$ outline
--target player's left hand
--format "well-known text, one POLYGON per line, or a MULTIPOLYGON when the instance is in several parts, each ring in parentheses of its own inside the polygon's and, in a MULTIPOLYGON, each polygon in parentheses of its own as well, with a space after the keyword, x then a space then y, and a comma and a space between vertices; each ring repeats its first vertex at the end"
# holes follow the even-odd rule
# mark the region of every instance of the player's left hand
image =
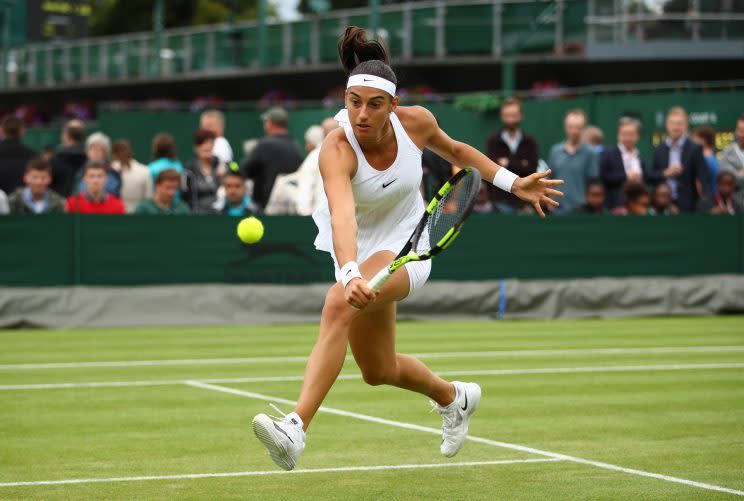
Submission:
POLYGON ((531 204, 539 215, 544 218, 545 214, 541 206, 541 202, 557 207, 559 203, 551 197, 558 197, 563 196, 563 192, 552 188, 564 184, 564 180, 552 179, 548 179, 552 171, 549 168, 547 171, 533 174, 527 177, 521 178, 517 178, 514 182, 512 188, 512 193, 524 201, 531 204))

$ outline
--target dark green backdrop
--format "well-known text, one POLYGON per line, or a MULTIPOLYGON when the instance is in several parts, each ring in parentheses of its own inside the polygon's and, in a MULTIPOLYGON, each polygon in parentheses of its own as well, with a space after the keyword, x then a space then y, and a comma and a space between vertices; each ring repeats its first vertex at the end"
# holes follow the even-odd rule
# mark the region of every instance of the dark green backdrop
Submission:
MULTIPOLYGON (((134 285, 188 283, 292 283, 325 282, 332 280, 332 265, 329 256, 313 249, 316 228, 310 218, 290 217, 263 217, 267 235, 261 243, 250 246, 241 244, 235 235, 236 219, 218 216, 78 216, 0 216, 0 284, 13 286, 88 285, 134 285)), ((469 220, 457 243, 435 260, 432 278, 467 280, 511 278, 529 279, 659 275, 677 276, 724 273, 744 273, 744 216, 731 217, 702 215, 648 218, 571 216, 542 220, 530 216, 475 215, 469 220)))
MULTIPOLYGON (((716 92, 680 91, 640 95, 602 95, 598 93, 576 98, 545 101, 524 101, 524 128, 538 139, 543 158, 547 157, 550 146, 563 139, 563 116, 570 108, 582 108, 587 112, 591 123, 598 125, 605 131, 607 144, 614 144, 618 117, 626 114, 635 115, 642 120, 644 127, 640 148, 643 155, 648 159, 652 146, 652 131, 663 129, 663 115, 673 105, 683 105, 690 114, 692 125, 708 123, 718 130, 732 131, 739 115, 744 112, 744 91, 720 91, 716 92)), ((156 133, 163 131, 170 132, 176 138, 180 159, 187 160, 193 156, 191 142, 199 120, 199 114, 187 112, 102 112, 96 125, 88 131, 102 130, 114 140, 125 138, 131 141, 137 159, 144 163, 150 162, 150 144, 156 133)), ((438 118, 443 129, 453 137, 484 151, 487 136, 500 127, 498 113, 480 113, 457 110, 451 103, 432 103, 426 105, 438 118)), ((259 111, 235 111, 226 113, 227 123, 226 135, 234 150, 238 160, 242 159, 242 143, 245 139, 259 137, 263 134, 259 111)), ((297 140, 302 142, 304 131, 310 126, 335 113, 336 109, 315 108, 290 111, 290 131, 297 140)), ((57 145, 59 141, 59 128, 30 130, 25 141, 37 150, 47 144, 57 145)))

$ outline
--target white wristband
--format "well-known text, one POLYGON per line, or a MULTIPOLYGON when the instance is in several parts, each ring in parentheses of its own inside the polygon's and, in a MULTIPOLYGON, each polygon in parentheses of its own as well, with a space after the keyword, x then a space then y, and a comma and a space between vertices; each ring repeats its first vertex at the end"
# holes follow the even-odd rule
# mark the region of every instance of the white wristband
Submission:
POLYGON ((359 268, 357 263, 353 261, 348 261, 341 269, 341 281, 344 287, 345 288, 352 279, 357 278, 362 278, 359 268))
POLYGON ((492 184, 504 191, 511 193, 512 188, 514 181, 520 176, 518 176, 507 169, 501 166, 497 171, 493 180, 492 184))

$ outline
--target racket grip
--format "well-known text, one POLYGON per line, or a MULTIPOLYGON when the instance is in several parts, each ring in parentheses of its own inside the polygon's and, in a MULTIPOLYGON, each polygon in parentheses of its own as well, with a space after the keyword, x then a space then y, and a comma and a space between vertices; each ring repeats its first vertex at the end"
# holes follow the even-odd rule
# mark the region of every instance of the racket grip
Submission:
POLYGON ((392 275, 393 274, 389 271, 389 267, 386 267, 379 271, 368 283, 368 284, 375 292, 379 292, 392 275))

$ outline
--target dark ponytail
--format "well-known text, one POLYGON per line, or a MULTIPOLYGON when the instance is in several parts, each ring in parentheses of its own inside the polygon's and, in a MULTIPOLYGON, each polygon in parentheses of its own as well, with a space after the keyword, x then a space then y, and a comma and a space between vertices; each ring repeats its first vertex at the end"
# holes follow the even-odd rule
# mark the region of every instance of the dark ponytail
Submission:
POLYGON ((397 77, 389 65, 389 57, 387 49, 379 40, 368 40, 365 29, 354 26, 348 26, 338 40, 338 53, 345 72, 348 76, 361 73, 375 75, 393 82, 397 85, 397 77))

